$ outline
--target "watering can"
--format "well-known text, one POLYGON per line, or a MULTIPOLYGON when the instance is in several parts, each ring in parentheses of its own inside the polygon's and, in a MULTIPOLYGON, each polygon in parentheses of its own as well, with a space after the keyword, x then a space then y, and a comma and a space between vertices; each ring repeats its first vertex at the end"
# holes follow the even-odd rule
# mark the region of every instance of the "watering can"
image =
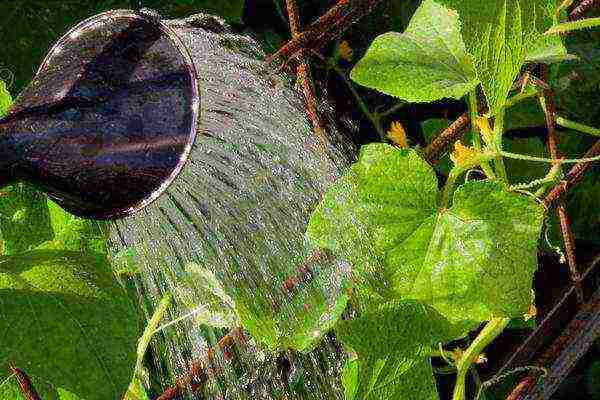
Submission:
POLYGON ((9 113, 0 120, 0 186, 16 180, 27 182, 37 187, 65 209, 75 215, 98 219, 113 219, 134 213, 157 198, 174 179, 185 163, 196 136, 199 110, 199 99, 195 67, 188 51, 176 34, 150 12, 118 10, 104 13, 81 22, 64 35, 50 50, 30 84, 17 99, 9 113))

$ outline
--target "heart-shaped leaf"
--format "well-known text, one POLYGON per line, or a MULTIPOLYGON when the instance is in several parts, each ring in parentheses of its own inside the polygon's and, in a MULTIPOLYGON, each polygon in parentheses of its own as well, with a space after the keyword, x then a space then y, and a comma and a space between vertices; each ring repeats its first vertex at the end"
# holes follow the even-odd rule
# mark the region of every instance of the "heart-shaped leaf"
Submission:
POLYGON ((376 38, 365 55, 352 70, 351 78, 358 83, 411 102, 429 102, 445 98, 459 99, 476 85, 478 81, 471 60, 466 52, 460 33, 458 14, 431 0, 425 0, 414 14, 408 27, 404 33, 389 32, 376 38))

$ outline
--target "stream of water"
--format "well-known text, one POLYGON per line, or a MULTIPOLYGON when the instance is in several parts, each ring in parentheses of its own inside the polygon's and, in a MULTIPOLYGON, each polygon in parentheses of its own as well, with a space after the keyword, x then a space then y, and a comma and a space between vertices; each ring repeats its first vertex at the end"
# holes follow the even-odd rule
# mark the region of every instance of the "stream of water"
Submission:
MULTIPOLYGON (((198 135, 191 156, 180 175, 162 196, 139 213, 127 218, 101 225, 109 234, 109 250, 113 260, 133 252, 141 271, 136 283, 138 293, 148 317, 165 293, 174 294, 173 304, 165 321, 178 319, 192 313, 209 300, 202 298, 201 284, 180 290, 191 265, 198 265, 214 274, 232 297, 263 308, 265 300, 284 306, 281 312, 290 317, 290 327, 298 317, 293 297, 278 290, 285 278, 295 274, 298 267, 312 252, 303 235, 310 215, 326 189, 351 161, 350 152, 332 138, 324 149, 315 139, 301 94, 293 88, 293 80, 266 67, 262 50, 252 39, 231 33, 221 19, 204 15, 196 15, 184 20, 168 21, 191 51, 198 71, 201 105, 198 135)), ((283 356, 259 350, 262 346, 253 339, 237 345, 238 356, 235 363, 216 353, 221 372, 197 393, 188 390, 185 398, 234 399, 343 399, 343 391, 339 382, 340 371, 346 356, 332 336, 324 336, 321 343, 307 355, 289 351, 283 356), (283 382, 291 382, 287 389, 283 382)), ((164 380, 163 388, 172 383, 172 376, 183 376, 195 360, 206 358, 208 349, 226 331, 199 326, 191 316, 162 329, 153 342, 152 354, 164 380)), ((310 285, 299 290, 314 291, 326 302, 342 289, 342 282, 348 273, 348 266, 341 262, 333 261, 320 267, 335 268, 338 272, 335 279, 310 285)), ((321 318, 330 318, 331 310, 326 309, 321 318)), ((312 295, 304 293, 304 300, 312 295)))

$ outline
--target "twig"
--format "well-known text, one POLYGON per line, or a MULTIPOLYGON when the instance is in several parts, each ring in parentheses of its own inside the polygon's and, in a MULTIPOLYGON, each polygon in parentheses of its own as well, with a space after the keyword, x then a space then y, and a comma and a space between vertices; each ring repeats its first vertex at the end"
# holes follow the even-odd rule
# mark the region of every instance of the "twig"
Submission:
POLYGON ((583 19, 588 10, 592 8, 597 2, 597 0, 582 0, 578 6, 569 14, 569 20, 573 21, 583 19))
MULTIPOLYGON (((560 299, 543 320, 514 353, 510 357, 492 379, 496 379, 504 374, 528 364, 533 355, 537 352, 546 340, 559 328, 558 324, 565 324, 568 320, 568 313, 570 306, 577 299, 576 288, 571 284, 563 293, 560 299)), ((597 275, 596 264, 592 263, 583 274, 582 281, 594 281, 597 275)), ((533 384, 534 382, 527 383, 522 382, 513 389, 513 395, 509 396, 507 400, 523 399, 515 395, 515 392, 526 386, 533 384)), ((538 365, 542 365, 555 357, 556 353, 550 354, 546 352, 538 365)), ((524 380, 533 380, 529 377, 524 380)))
MULTIPOLYGON (((184 377, 180 378, 174 386, 170 387, 159 396, 156 400, 172 400, 181 394, 188 386, 192 391, 196 391, 209 380, 209 374, 213 375, 217 372, 212 365, 215 358, 215 351, 212 347, 207 350, 207 360, 198 360, 194 362, 184 377)), ((219 349, 223 352, 226 359, 232 358, 232 348, 236 343, 236 339, 241 342, 245 342, 245 337, 241 328, 234 328, 229 333, 219 340, 218 345, 219 349)))
POLYGON ((323 262, 329 262, 334 260, 335 258, 332 252, 328 249, 320 248, 311 254, 306 260, 306 261, 297 268, 297 274, 286 279, 283 284, 283 288, 285 292, 291 295, 297 291, 298 285, 307 281, 313 276, 313 266, 318 263, 323 262))
MULTIPOLYGON (((583 163, 578 163, 571 168, 567 174, 566 179, 562 181, 552 188, 552 189, 543 200, 543 204, 547 207, 549 207, 557 200, 580 182, 583 178, 585 173, 592 167, 592 163, 583 163)), ((584 158, 590 158, 600 156, 600 139, 585 153, 584 158)))
MULTIPOLYGON (((297 68, 297 77, 303 90, 306 101, 307 107, 316 135, 322 139, 326 136, 323 122, 318 112, 314 86, 311 77, 310 66, 306 57, 305 56, 305 52, 301 51, 299 55, 299 64, 297 68)), ((290 23, 290 29, 293 37, 297 37, 300 32, 300 24, 297 5, 296 6, 295 0, 286 0, 287 9, 290 23)))
POLYGON ((424 150, 424 157, 432 165, 437 163, 439 155, 452 143, 459 139, 464 135, 469 124, 469 117, 467 113, 463 113, 449 126, 432 141, 424 150))
POLYGON ((541 400, 550 398, 560 383, 564 380, 593 343, 600 337, 600 289, 598 289, 593 297, 577 314, 562 333, 535 363, 539 366, 552 362, 548 375, 536 383, 535 375, 530 375, 518 385, 507 399, 541 400))
POLYGON ((300 33, 282 46, 278 51, 266 58, 267 63, 280 64, 284 64, 293 57, 300 51, 319 50, 330 41, 342 33, 354 22, 358 19, 368 14, 381 0, 339 0, 337 4, 315 22, 309 25, 308 29, 300 33))
MULTIPOLYGON (((581 287, 581 278, 577 266, 575 251, 575 244, 573 235, 566 209, 564 199, 560 199, 557 208, 563 240, 565 247, 571 280, 577 289, 578 299, 581 305, 583 302, 583 293, 581 287)), ((555 92, 549 87, 543 91, 543 107, 547 129, 547 147, 553 160, 557 160, 561 157, 557 150, 558 140, 555 129, 556 121, 555 92)), ((542 64, 540 69, 541 73, 541 79, 544 83, 548 81, 548 65, 542 64)))
POLYGON ((23 370, 19 368, 11 361, 8 366, 10 372, 14 375, 18 382, 21 392, 26 400, 41 400, 35 389, 30 379, 27 375, 23 370))

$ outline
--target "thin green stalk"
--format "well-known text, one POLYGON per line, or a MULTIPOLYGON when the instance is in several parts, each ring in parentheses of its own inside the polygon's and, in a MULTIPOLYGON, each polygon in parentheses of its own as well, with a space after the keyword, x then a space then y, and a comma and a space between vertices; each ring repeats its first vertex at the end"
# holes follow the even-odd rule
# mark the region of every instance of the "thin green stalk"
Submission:
MULTIPOLYGON (((504 115, 504 109, 502 108, 495 117, 494 123, 493 136, 494 143, 497 151, 501 153, 502 151, 502 139, 503 135, 504 115)), ((500 155, 494 159, 495 169, 498 174, 500 179, 505 182, 507 181, 507 175, 504 163, 502 158, 500 155)))
POLYGON ((580 132, 589 134, 595 136, 600 136, 600 129, 591 127, 580 123, 575 122, 559 116, 556 116, 556 123, 566 128, 569 128, 580 132))
POLYGON ((481 140, 480 136, 477 132, 477 128, 476 127, 475 122, 478 116, 477 98, 475 88, 468 92, 468 108, 470 120, 471 129, 472 133, 472 141, 473 147, 477 150, 481 150, 481 140))
POLYGON ((504 329, 508 324, 510 320, 509 318, 492 318, 462 355, 457 365, 458 370, 456 383, 454 389, 453 400, 465 400, 466 382, 466 377, 469 370, 477 356, 482 352, 485 347, 501 334, 504 329))
POLYGON ((387 110, 383 112, 379 113, 375 112, 374 114, 378 115, 378 119, 382 117, 386 116, 393 113, 399 109, 405 106, 406 104, 405 102, 401 102, 391 107, 387 110))
POLYGON ((555 160, 547 158, 531 156, 527 155, 501 151, 499 154, 505 157, 509 158, 522 160, 527 161, 539 162, 550 163, 554 163, 558 161, 561 164, 566 164, 583 163, 600 161, 600 156, 584 158, 572 159, 563 159, 555 160))
POLYGON ((455 166, 450 172, 447 179, 442 192, 442 201, 441 199, 442 208, 447 208, 449 205, 450 197, 453 192, 454 187, 459 176, 464 172, 464 168, 455 166))
POLYGON ((507 99, 506 103, 505 104, 505 108, 507 109, 524 100, 539 95, 539 94, 541 90, 537 90, 532 92, 527 92, 519 93, 507 99))
POLYGON ((134 372, 134 377, 138 376, 141 371, 143 359, 148 345, 157 327, 162 319, 167 308, 170 305, 172 298, 171 294, 166 294, 161 300, 154 312, 138 342, 137 351, 137 357, 136 366, 134 372))
POLYGON ((590 18, 573 21, 566 22, 556 25, 552 27, 543 34, 545 35, 549 35, 570 32, 572 31, 600 26, 600 17, 596 17, 594 18, 590 18))
POLYGON ((360 109, 369 119, 373 124, 376 130, 382 139, 386 136, 385 135, 382 130, 379 122, 379 118, 371 113, 366 105, 343 71, 339 67, 338 65, 332 62, 329 62, 331 68, 335 70, 340 76, 344 81, 350 90, 353 95, 356 99, 360 109))

